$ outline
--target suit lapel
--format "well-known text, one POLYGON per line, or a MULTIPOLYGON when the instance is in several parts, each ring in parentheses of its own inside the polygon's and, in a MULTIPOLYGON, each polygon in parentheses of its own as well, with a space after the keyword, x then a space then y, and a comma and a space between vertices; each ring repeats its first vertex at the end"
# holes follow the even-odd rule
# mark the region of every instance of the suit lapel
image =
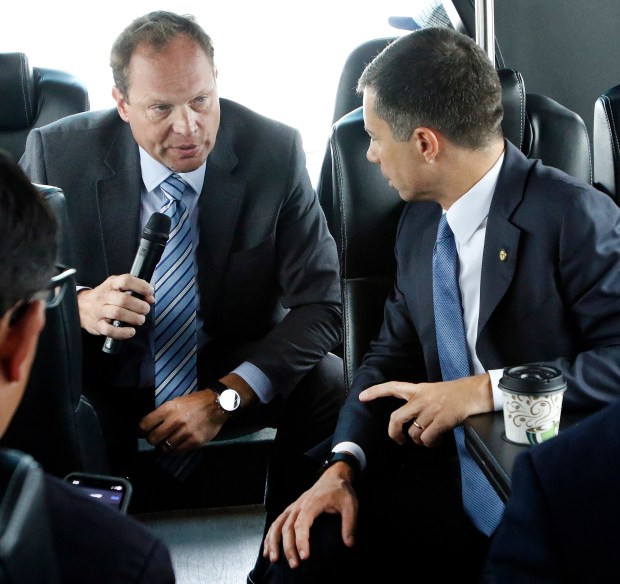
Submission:
POLYGON ((140 230, 141 174, 138 147, 127 124, 119 119, 120 126, 104 161, 110 171, 110 175, 99 179, 96 186, 97 198, 107 275, 129 273, 133 259, 139 243, 140 230))
POLYGON ((439 205, 434 205, 434 213, 424 229, 421 236, 419 252, 416 256, 415 267, 413 274, 417 281, 418 296, 419 336, 426 348, 425 352, 426 358, 427 373, 429 380, 437 379, 441 377, 436 340, 434 312, 433 311, 433 279, 432 262, 434 246, 436 241, 438 223, 441 216, 441 209, 439 205))
POLYGON ((481 275, 480 308, 478 324, 478 337, 479 339, 489 319, 508 289, 513 279, 518 259, 518 249, 521 231, 508 220, 523 198, 527 176, 534 162, 528 160, 511 144, 506 141, 506 154, 493 197, 489 213, 486 231, 481 275))
POLYGON ((201 305, 205 315, 210 313, 213 303, 221 282, 222 276, 236 231, 243 198, 246 191, 246 182, 230 174, 239 161, 222 136, 218 136, 216 145, 208 160, 204 186, 199 201, 199 223, 198 270, 201 305))

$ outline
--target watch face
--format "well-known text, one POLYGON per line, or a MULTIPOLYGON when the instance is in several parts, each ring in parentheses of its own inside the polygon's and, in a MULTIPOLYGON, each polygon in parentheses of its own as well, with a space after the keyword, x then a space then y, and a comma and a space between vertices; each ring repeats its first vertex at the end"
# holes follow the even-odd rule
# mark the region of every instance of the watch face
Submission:
POLYGON ((231 389, 225 389, 219 396, 218 401, 221 408, 228 412, 233 412, 239 407, 240 403, 240 396, 235 390, 231 389))

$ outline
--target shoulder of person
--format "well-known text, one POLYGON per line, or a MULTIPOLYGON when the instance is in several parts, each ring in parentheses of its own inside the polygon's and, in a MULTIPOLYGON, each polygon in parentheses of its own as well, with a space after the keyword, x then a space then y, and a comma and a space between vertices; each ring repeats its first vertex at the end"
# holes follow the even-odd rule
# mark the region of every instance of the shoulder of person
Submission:
POLYGON ((81 530, 85 533, 92 533, 100 546, 104 536, 114 534, 118 545, 127 540, 144 541, 145 545, 158 539, 148 529, 137 520, 108 507, 103 503, 93 500, 82 494, 74 487, 53 476, 45 475, 45 489, 47 508, 54 531, 61 529, 65 532, 74 531, 77 537, 81 530))
POLYGON ((118 127, 124 124, 115 108, 104 110, 99 110, 83 112, 71 115, 60 119, 38 129, 42 134, 53 133, 63 133, 80 131, 91 131, 101 129, 118 127))
POLYGON ((88 582, 92 584, 105 584, 109 582, 128 583, 148 582, 152 584, 169 584, 175 581, 170 555, 164 543, 134 518, 130 517, 76 492, 73 486, 47 474, 45 482, 45 500, 57 555, 58 565, 62 582, 73 583, 88 582))

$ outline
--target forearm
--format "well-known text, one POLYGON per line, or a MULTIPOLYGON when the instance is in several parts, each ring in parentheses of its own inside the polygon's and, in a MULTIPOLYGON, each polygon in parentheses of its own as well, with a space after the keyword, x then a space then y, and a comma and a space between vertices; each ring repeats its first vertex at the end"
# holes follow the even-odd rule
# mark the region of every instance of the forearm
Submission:
POLYGON ((317 303, 293 308, 264 338, 259 341, 247 360, 261 370, 271 381, 278 392, 285 396, 292 391, 303 377, 331 350, 341 341, 341 313, 339 304, 317 303))

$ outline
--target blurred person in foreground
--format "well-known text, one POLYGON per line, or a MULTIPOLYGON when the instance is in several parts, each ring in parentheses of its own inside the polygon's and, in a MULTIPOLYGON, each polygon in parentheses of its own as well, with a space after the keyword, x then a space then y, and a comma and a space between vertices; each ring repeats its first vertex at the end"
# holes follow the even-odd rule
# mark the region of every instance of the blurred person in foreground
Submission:
POLYGON ((551 440, 522 453, 515 462, 510 497, 501 523, 493 539, 490 554, 490 563, 496 584, 520 584, 526 582, 541 584, 558 584, 620 581, 620 563, 617 556, 620 545, 620 504, 618 496, 620 489, 620 402, 616 402, 551 440))
MULTIPOLYGON (((38 338, 45 322, 45 299, 63 284, 52 280, 57 274, 55 265, 56 249, 56 222, 47 204, 16 165, 0 153, 0 437, 5 432, 22 398, 36 351, 38 338)), ((174 583, 175 579, 168 551, 162 542, 135 520, 81 494, 72 486, 55 477, 45 475, 45 503, 50 521, 54 547, 61 582, 69 584, 104 583, 174 583)))

